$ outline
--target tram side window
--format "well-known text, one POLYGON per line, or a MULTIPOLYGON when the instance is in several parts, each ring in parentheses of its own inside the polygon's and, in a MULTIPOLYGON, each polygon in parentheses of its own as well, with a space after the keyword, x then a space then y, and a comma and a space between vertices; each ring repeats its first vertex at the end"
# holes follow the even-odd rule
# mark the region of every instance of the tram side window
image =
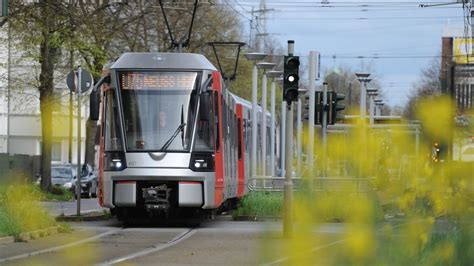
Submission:
POLYGON ((213 119, 212 114, 211 97, 211 93, 207 93, 200 96, 200 103, 198 115, 197 128, 197 137, 196 135, 194 150, 199 151, 206 151, 213 150, 214 146, 213 128, 212 123, 213 119))
POLYGON ((106 92, 106 98, 105 102, 106 106, 105 115, 105 150, 109 151, 122 150, 122 142, 120 132, 118 110, 118 106, 115 95, 115 91, 112 89, 108 89, 106 92))
POLYGON ((239 160, 242 159, 242 133, 240 131, 242 127, 242 123, 240 118, 238 118, 237 127, 237 132, 236 132, 238 140, 238 148, 237 146, 238 154, 238 158, 239 160))
POLYGON ((218 98, 219 100, 218 93, 216 92, 214 92, 213 97, 214 97, 213 101, 214 113, 214 121, 215 139, 215 149, 216 151, 220 151, 220 140, 219 121, 219 117, 218 98))
POLYGON ((250 122, 246 119, 244 119, 243 122, 244 139, 245 143, 245 151, 251 150, 250 149, 250 140, 249 142, 250 134, 250 129, 248 123, 250 122))

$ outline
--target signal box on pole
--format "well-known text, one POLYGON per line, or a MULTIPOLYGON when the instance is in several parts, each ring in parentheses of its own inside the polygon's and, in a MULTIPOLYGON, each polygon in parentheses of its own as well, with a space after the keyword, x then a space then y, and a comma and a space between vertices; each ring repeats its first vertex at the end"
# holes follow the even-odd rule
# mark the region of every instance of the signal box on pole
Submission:
MULTIPOLYGON (((325 110, 327 118, 328 125, 333 125, 337 122, 335 121, 344 119, 344 115, 339 112, 345 109, 345 105, 340 102, 345 99, 345 95, 340 93, 332 92, 328 92, 327 98, 329 103, 324 107, 323 100, 323 91, 316 91, 315 94, 315 125, 322 125, 323 116, 325 110)), ((309 108, 308 103, 305 103, 305 109, 308 110, 309 108)), ((308 100, 309 96, 304 97, 308 100)))
POLYGON ((334 125, 338 119, 339 120, 344 119, 344 115, 340 114, 339 112, 345 109, 345 105, 343 103, 339 103, 345 99, 345 94, 341 94, 336 92, 328 92, 328 96, 329 112, 328 111, 329 116, 328 120, 328 124, 334 125))
POLYGON ((299 68, 300 62, 298 56, 289 56, 284 56, 284 73, 283 94, 283 98, 286 102, 291 103, 289 102, 297 101, 298 97, 299 72, 299 68))

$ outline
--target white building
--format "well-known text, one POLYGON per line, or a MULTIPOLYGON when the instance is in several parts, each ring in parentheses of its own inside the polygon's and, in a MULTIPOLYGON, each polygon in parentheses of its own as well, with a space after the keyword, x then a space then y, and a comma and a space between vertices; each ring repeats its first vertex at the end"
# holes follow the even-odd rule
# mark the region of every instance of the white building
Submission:
MULTIPOLYGON (((0 32, 0 153, 36 155, 41 155, 42 134, 41 129, 41 120, 39 98, 39 92, 36 86, 39 74, 39 65, 35 61, 22 59, 23 52, 15 49, 16 45, 11 45, 12 48, 8 54, 8 38, 5 25, 0 32), (8 77, 10 77, 10 93, 8 89, 8 77), (8 69, 9 53, 11 65, 8 69)), ((67 162, 69 153, 69 91, 66 85, 66 70, 55 73, 55 80, 57 97, 53 111, 53 129, 52 162, 67 162)), ((84 97, 81 114, 82 118, 81 125, 82 161, 84 161, 85 147, 85 122, 89 114, 88 97, 84 97)), ((74 106, 73 137, 73 163, 77 162, 77 108, 74 106)), ((74 103, 77 104, 77 98, 74 94, 74 103)))

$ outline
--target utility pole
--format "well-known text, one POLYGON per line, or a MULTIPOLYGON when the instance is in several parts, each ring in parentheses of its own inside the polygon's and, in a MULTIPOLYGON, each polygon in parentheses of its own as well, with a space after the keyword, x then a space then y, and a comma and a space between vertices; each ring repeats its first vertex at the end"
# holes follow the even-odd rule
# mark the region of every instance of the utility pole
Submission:
POLYGON ((311 50, 309 58, 309 119, 308 123, 309 133, 308 149, 308 153, 309 173, 313 173, 314 167, 314 136, 315 114, 315 102, 316 80, 317 67, 317 62, 318 52, 312 51, 311 50))
POLYGON ((257 27, 261 30, 257 30, 258 33, 255 39, 256 41, 256 47, 260 53, 265 51, 266 43, 266 36, 268 36, 268 34, 266 30, 266 13, 275 10, 266 8, 266 2, 265 0, 261 0, 260 3, 260 9, 256 10, 252 10, 252 15, 254 11, 256 13, 260 13, 260 14, 257 19, 257 27))
POLYGON ((82 69, 79 65, 78 70, 77 93, 77 102, 78 108, 77 106, 78 111, 77 116, 77 128, 78 132, 77 139, 77 167, 76 186, 77 208, 77 216, 81 216, 80 208, 81 210, 81 153, 81 104, 80 100, 81 100, 82 78, 82 69))
POLYGON ((250 49, 255 50, 255 48, 256 48, 252 42, 253 38, 252 39, 254 26, 253 24, 254 22, 254 8, 252 5, 251 14, 251 18, 249 22, 250 27, 249 32, 249 42, 250 49))
POLYGON ((8 23, 8 52, 7 65, 8 63, 7 70, 7 141, 6 145, 7 149, 7 154, 10 155, 11 153, 10 141, 11 127, 10 111, 11 103, 11 22, 10 20, 6 23, 8 23))
MULTIPOLYGON (((73 144, 73 103, 74 101, 73 96, 73 92, 71 89, 69 92, 69 133, 68 154, 68 162, 72 164, 72 160, 73 154, 72 155, 73 144)), ((70 53, 69 64, 72 71, 74 70, 74 53, 72 49, 71 48, 70 53)))

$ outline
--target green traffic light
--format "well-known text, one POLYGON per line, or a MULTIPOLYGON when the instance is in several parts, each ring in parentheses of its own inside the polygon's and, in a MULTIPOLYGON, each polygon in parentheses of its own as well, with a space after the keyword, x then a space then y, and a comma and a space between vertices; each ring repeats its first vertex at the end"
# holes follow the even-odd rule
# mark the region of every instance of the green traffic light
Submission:
POLYGON ((283 99, 288 102, 292 102, 298 100, 298 94, 299 72, 299 68, 300 62, 298 56, 285 56, 284 63, 284 78, 285 76, 283 87, 283 99))

